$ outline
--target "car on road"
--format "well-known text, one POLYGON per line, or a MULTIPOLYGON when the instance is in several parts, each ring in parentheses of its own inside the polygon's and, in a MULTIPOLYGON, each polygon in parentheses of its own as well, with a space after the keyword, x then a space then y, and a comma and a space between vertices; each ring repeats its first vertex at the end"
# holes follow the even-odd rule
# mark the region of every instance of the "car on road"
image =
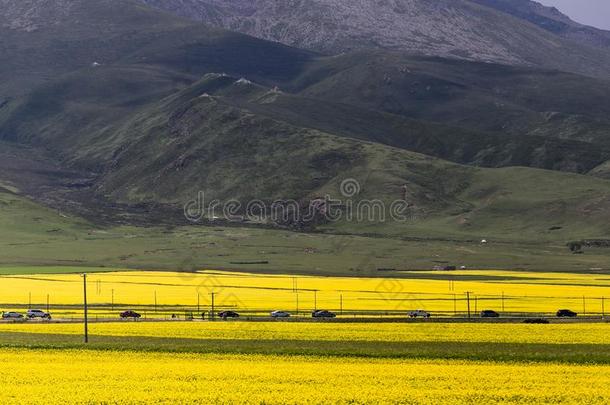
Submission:
POLYGON ((432 315, 428 312, 424 310, 419 309, 419 310, 410 311, 408 314, 408 316, 412 318, 416 318, 420 317, 423 318, 430 318, 431 316, 432 315))
POLYGON ((270 313, 271 317, 276 318, 287 318, 291 316, 291 314, 285 311, 284 311, 277 310, 270 313))
POLYGON ((128 310, 123 312, 120 314, 120 317, 124 319, 129 318, 137 319, 141 318, 141 314, 138 313, 132 310, 128 310))
POLYGON ((561 309, 557 311, 556 316, 559 317, 565 317, 572 318, 577 317, 578 314, 575 312, 568 309, 561 309))
POLYGON ((32 309, 28 310, 26 315, 28 319, 33 319, 37 318, 46 319, 51 319, 51 315, 48 313, 44 311, 36 309, 32 309))
POLYGON ((218 313, 218 316, 224 320, 228 319, 229 318, 239 318, 240 315, 236 312, 232 311, 223 311, 218 313))
POLYGON ((483 318, 499 318, 500 316, 501 315, 497 312, 492 310, 485 310, 481 312, 480 317, 483 318))
POLYGON ((21 314, 16 312, 4 312, 2 315, 2 319, 22 319, 25 317, 21 314))
POLYGON ((335 318, 336 316, 336 314, 332 312, 325 310, 316 310, 312 312, 312 317, 315 318, 335 318))

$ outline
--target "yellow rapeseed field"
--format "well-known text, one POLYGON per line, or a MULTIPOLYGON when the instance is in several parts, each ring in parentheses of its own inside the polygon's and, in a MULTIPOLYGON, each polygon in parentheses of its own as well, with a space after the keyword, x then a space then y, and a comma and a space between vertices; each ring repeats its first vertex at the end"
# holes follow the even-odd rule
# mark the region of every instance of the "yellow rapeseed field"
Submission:
MULTIPOLYGON (((445 323, 404 324, 398 323, 340 323, 262 322, 123 322, 121 323, 94 323, 90 325, 90 333, 94 336, 129 336, 196 339, 261 340, 355 341, 366 342, 476 342, 517 343, 571 344, 608 344, 610 340, 610 324, 558 324, 548 325, 460 323, 459 324, 445 323)), ((28 333, 81 335, 83 328, 81 324, 37 324, 0 324, 0 332, 23 332, 28 333)))
POLYGON ((41 404, 94 403, 119 404, 142 403, 219 403, 272 404, 309 403, 313 404, 350 403, 457 404, 529 403, 601 404, 610 402, 610 368, 602 366, 539 364, 504 364, 484 362, 434 360, 409 360, 270 356, 255 355, 176 354, 99 351, 70 351, 6 349, 0 352, 0 377, 4 387, 0 392, 0 404, 36 403, 41 404))
MULTIPOLYGON (((602 275, 471 270, 451 272, 409 272, 405 276, 410 278, 366 278, 285 276, 206 271, 195 273, 153 272, 121 272, 93 273, 89 275, 89 300, 92 305, 109 305, 113 302, 120 306, 153 306, 156 300, 158 307, 183 306, 193 309, 209 307, 212 292, 216 293, 217 308, 238 309, 243 311, 262 312, 279 309, 306 313, 315 307, 338 311, 402 311, 421 309, 444 314, 463 313, 467 310, 466 292, 471 291, 471 310, 490 309, 507 312, 543 312, 552 313, 561 308, 570 308, 580 313, 600 314, 605 306, 604 296, 610 298, 610 277, 602 275)), ((82 301, 82 279, 76 274, 57 275, 0 276, 0 296, 5 304, 25 305, 31 301, 34 306, 46 306, 47 297, 52 305, 79 305, 82 301)))

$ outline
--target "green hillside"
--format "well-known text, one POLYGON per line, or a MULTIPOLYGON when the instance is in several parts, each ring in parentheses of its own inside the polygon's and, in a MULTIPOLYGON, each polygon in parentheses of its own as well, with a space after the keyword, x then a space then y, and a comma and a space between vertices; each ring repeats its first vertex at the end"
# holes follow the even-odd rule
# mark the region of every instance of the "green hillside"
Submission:
MULTIPOLYGON (((80 265, 178 267, 185 257, 196 256, 195 265, 231 268, 231 263, 248 262, 270 246, 281 246, 292 230, 315 232, 307 237, 317 246, 346 238, 374 256, 371 249, 383 249, 379 267, 430 267, 434 260, 429 252, 419 251, 429 245, 451 262, 468 262, 479 266, 549 268, 551 266, 600 267, 598 254, 577 257, 566 249, 566 242, 580 239, 602 239, 610 232, 610 181, 604 179, 610 146, 606 135, 610 110, 610 83, 560 72, 422 57, 391 52, 357 52, 331 58, 217 29, 212 29, 154 11, 131 1, 106 0, 94 4, 78 0, 67 15, 32 31, 11 31, 6 39, 15 48, 0 57, 0 140, 28 146, 37 153, 18 154, 10 158, 22 162, 0 175, 4 228, 11 235, 3 243, 21 243, 24 247, 4 262, 58 264, 66 260, 80 265), (311 222, 262 220, 206 224, 222 226, 221 231, 232 236, 218 238, 213 228, 187 227, 182 207, 203 191, 207 201, 295 200, 305 209, 310 201, 327 195, 341 200, 340 185, 347 178, 360 183, 352 202, 379 199, 387 208, 396 200, 409 204, 409 220, 332 221, 317 217, 311 222), (45 173, 45 167, 31 163, 39 153, 58 167, 45 173), (217 252, 193 247, 202 241, 226 244, 217 252), (486 238, 499 244, 483 252, 479 241, 486 238), (75 54, 64 58, 59 49, 67 49, 75 54), (243 229, 262 225, 269 229, 243 229)), ((282 265, 298 271, 315 271, 300 267, 287 249, 270 265, 272 271, 281 271, 282 265)), ((344 269, 331 249, 313 266, 317 268, 344 269)), ((347 251, 338 255, 350 268, 358 267, 347 251)), ((309 239, 298 240, 299 252, 308 248, 309 239)))

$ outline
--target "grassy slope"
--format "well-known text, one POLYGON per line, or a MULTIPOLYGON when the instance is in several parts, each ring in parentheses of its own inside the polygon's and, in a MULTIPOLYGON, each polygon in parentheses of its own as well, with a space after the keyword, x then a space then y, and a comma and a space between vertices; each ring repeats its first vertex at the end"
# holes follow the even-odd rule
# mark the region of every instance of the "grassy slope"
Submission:
MULTIPOLYGON (((540 136, 556 141, 541 145, 539 140, 531 139, 531 147, 537 153, 529 156, 531 166, 586 172, 607 153, 607 118, 610 107, 608 100, 608 82, 558 72, 527 69, 488 64, 425 58, 420 59, 392 53, 358 53, 316 61, 293 83, 291 89, 311 98, 318 98, 430 121, 476 130, 510 134, 508 144, 514 159, 524 159, 522 147, 512 144, 525 141, 518 136, 526 134, 540 136), (579 150, 584 154, 579 166, 561 161, 579 150), (589 142, 605 148, 603 153, 587 146, 589 142)), ((476 146, 484 152, 487 140, 480 134, 476 146)))
POLYGON ((377 268, 416 269, 428 269, 440 263, 465 264, 472 268, 521 268, 556 271, 588 271, 592 268, 607 268, 607 249, 589 249, 585 255, 571 255, 563 243, 542 241, 522 242, 518 240, 499 242, 493 240, 486 247, 462 235, 452 239, 441 226, 435 227, 433 221, 408 233, 405 229, 399 237, 367 237, 294 233, 292 232, 245 228, 201 227, 197 226, 168 229, 123 227, 113 228, 100 228, 73 218, 66 218, 53 211, 39 206, 13 194, 2 192, 0 197, 0 262, 3 274, 54 272, 81 272, 85 266, 90 271, 112 268, 191 270, 206 268, 243 270, 265 273, 326 274, 358 276, 379 276, 377 268), (255 261, 259 264, 235 264, 255 261), (315 249, 315 254, 307 253, 308 249, 315 249))
POLYGON ((254 114, 250 106, 234 102, 239 95, 250 98, 261 92, 272 98, 273 94, 263 87, 248 84, 235 84, 231 77, 209 76, 191 86, 184 86, 185 76, 162 77, 155 93, 143 92, 150 80, 160 74, 160 70, 140 67, 104 67, 77 74, 78 84, 91 83, 95 85, 66 87, 61 93, 66 107, 60 114, 42 118, 42 122, 57 121, 71 124, 59 132, 45 132, 39 136, 55 142, 70 160, 89 168, 105 168, 105 173, 98 183, 100 192, 123 201, 160 201, 181 205, 195 197, 200 190, 206 191, 207 200, 237 198, 246 201, 251 199, 304 198, 327 194, 338 197, 338 185, 344 178, 355 178, 362 184, 362 193, 359 198, 380 199, 388 203, 403 196, 402 185, 409 185, 409 201, 417 208, 417 220, 405 223, 367 224, 339 224, 326 227, 330 231, 421 238, 475 240, 489 238, 512 241, 545 239, 561 244, 573 239, 601 237, 607 234, 607 200, 610 190, 609 182, 588 177, 528 169, 477 169, 452 164, 395 148, 365 142, 290 124, 261 113, 254 114), (91 109, 88 115, 98 111, 103 119, 86 121, 91 124, 79 132, 70 116, 75 113, 82 115, 83 108, 108 88, 113 88, 112 79, 118 72, 132 85, 102 98, 109 106, 105 109, 91 109), (182 83, 182 90, 155 104, 150 104, 158 95, 182 83), (132 117, 123 105, 140 105, 141 112, 132 117), (199 97, 216 89, 219 96, 199 97), (106 123, 116 117, 120 121, 109 128, 106 123))
MULTIPOLYGON (((104 173, 97 190, 122 201, 167 201, 180 206, 204 189, 210 198, 305 198, 327 193, 336 195, 339 183, 346 177, 357 178, 363 185, 362 198, 377 198, 389 202, 402 197, 401 186, 408 184, 410 201, 417 209, 417 221, 404 224, 334 224, 325 230, 390 236, 398 240, 364 239, 373 251, 384 245, 391 247, 380 260, 392 267, 429 267, 431 254, 421 251, 422 245, 447 255, 450 260, 495 267, 600 267, 597 255, 546 262, 532 252, 564 252, 566 240, 608 235, 607 199, 610 187, 607 181, 526 169, 483 170, 456 165, 392 147, 367 143, 367 122, 340 124, 366 109, 377 133, 385 132, 388 116, 374 109, 396 112, 395 121, 407 128, 394 134, 393 142, 424 125, 414 142, 432 132, 439 143, 451 134, 453 129, 401 119, 400 114, 435 119, 446 114, 454 124, 478 122, 489 112, 493 122, 483 120, 483 126, 500 126, 509 121, 518 128, 539 122, 541 112, 549 110, 596 119, 608 112, 606 84, 577 76, 461 62, 411 59, 395 54, 356 54, 315 61, 313 54, 200 26, 130 6, 116 25, 104 24, 116 13, 118 2, 107 0, 90 9, 80 2, 76 10, 83 23, 74 25, 68 33, 55 26, 41 30, 57 42, 39 44, 47 53, 64 40, 80 38, 70 45, 84 52, 77 66, 65 66, 56 72, 73 71, 0 108, 1 137, 51 145, 65 161, 104 173), (267 85, 281 83, 305 96, 335 100, 325 105, 345 114, 339 122, 332 120, 332 115, 308 106, 308 99, 285 96, 252 101, 251 85, 232 84, 217 97, 199 97, 210 89, 200 82, 190 85, 201 74, 218 70, 246 76, 267 85), (495 247, 494 253, 466 253, 446 240, 475 241, 486 238, 514 244, 495 247), (83 62, 92 56, 78 41, 91 39, 83 33, 94 26, 108 34, 103 44, 92 42, 90 48, 106 57, 96 69, 83 62), (127 42, 124 26, 141 26, 143 31, 127 42), (402 247, 404 238, 433 240, 427 244, 402 247), (299 121, 289 117, 299 112, 308 117, 299 121), (565 90, 570 98, 557 96, 565 90)), ((184 240, 211 237, 213 229, 167 231, 127 228, 53 240, 61 244, 33 245, 7 257, 5 262, 43 264, 72 260, 77 264, 165 267, 178 265, 184 258, 184 240), (162 253, 167 242, 171 253, 162 253), (168 243, 167 234, 177 239, 168 243)), ((348 254, 329 251, 325 258, 307 259, 307 266, 287 256, 269 266, 278 271, 282 266, 301 271, 344 271, 361 263, 348 254)), ((602 149, 582 161, 563 163, 571 142, 549 152, 547 145, 532 145, 542 165, 578 170, 604 158, 602 149)), ((237 231, 261 241, 262 247, 291 235, 262 230, 237 231)), ((212 253, 196 251, 196 262, 227 268, 231 261, 212 253)), ((245 249, 229 237, 226 249, 240 256, 259 257, 255 249, 245 249)), ((486 135, 457 129, 458 139, 476 139, 486 135)), ((482 141, 470 154, 476 157, 488 147, 482 141)), ((23 57, 48 58, 48 54, 20 52, 23 57)), ((33 235, 37 240, 54 226, 33 235)), ((22 41, 37 39, 16 33, 22 41)))

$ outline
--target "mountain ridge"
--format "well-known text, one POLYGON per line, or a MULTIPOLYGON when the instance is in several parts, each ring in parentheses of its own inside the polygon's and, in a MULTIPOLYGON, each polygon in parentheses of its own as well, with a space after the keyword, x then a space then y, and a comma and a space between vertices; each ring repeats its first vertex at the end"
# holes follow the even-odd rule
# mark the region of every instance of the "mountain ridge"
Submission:
POLYGON ((330 54, 337 54, 354 50, 375 48, 398 50, 416 54, 467 59, 500 63, 536 66, 574 72, 598 77, 609 78, 610 49, 605 42, 607 37, 603 31, 578 26, 566 17, 527 0, 526 9, 517 7, 522 0, 456 0, 389 0, 381 2, 372 2, 364 0, 294 0, 288 4, 271 0, 139 0, 146 4, 188 18, 257 37, 330 54), (544 25, 541 20, 562 24, 563 31, 559 33, 544 25), (598 40, 589 40, 581 33, 587 33, 598 40), (551 13, 555 19, 542 16, 551 13))

